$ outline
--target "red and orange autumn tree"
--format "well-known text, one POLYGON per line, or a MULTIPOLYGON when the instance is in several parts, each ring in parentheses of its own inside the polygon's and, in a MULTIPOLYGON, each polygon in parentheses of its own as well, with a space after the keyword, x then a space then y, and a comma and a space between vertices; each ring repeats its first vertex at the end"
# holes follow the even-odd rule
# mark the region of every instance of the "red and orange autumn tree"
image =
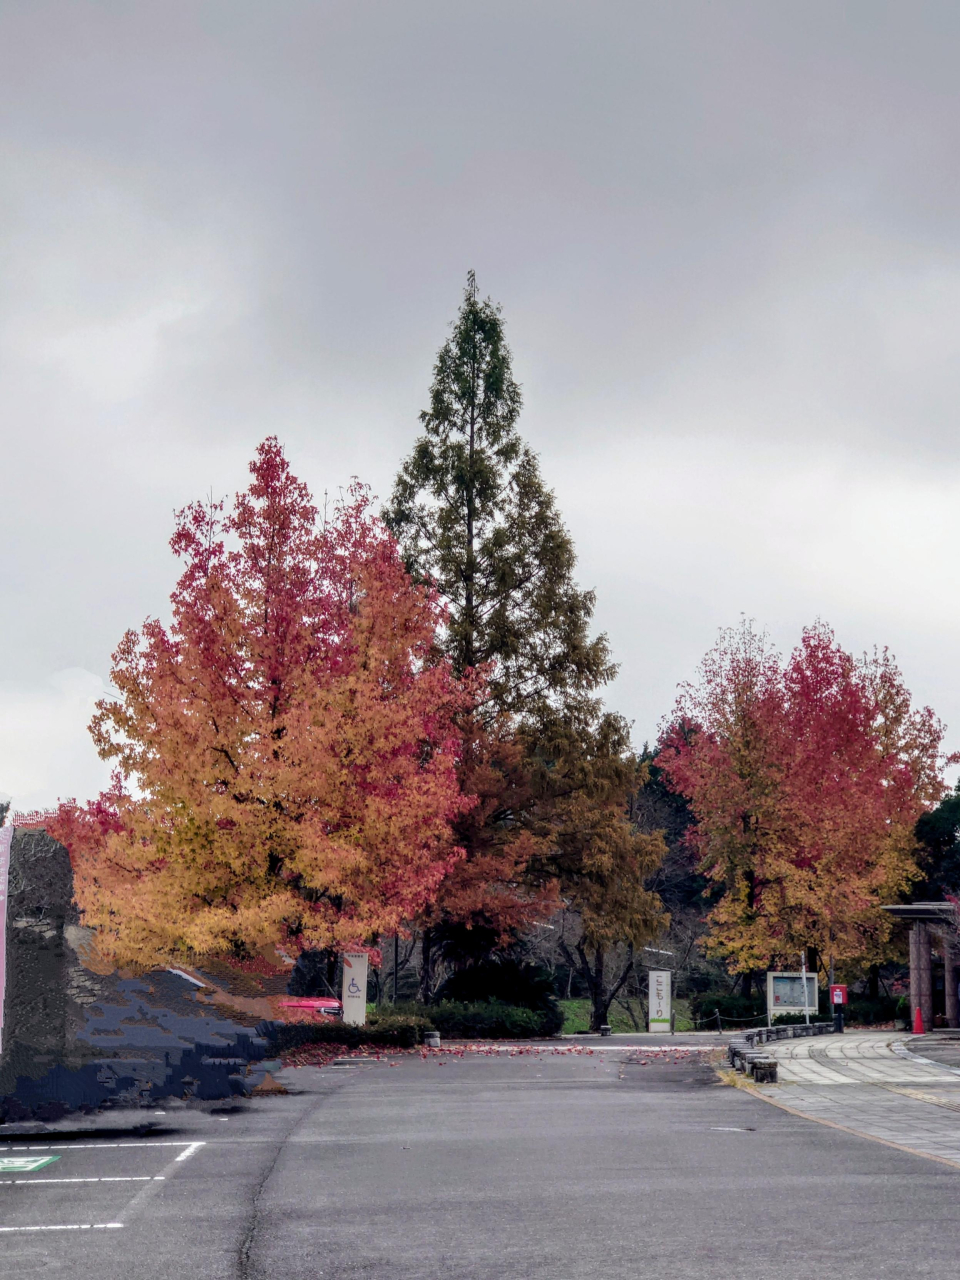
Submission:
POLYGON ((462 746, 456 720, 471 709, 475 685, 455 678, 435 649, 443 611, 433 591, 410 582, 391 534, 369 513, 366 492, 358 485, 322 525, 305 486, 294 477, 275 438, 266 440, 251 465, 252 483, 226 513, 220 505, 193 504, 180 512, 171 545, 186 566, 173 595, 170 628, 153 619, 125 636, 114 656, 112 679, 118 696, 102 701, 90 727, 100 755, 116 764, 114 789, 86 808, 64 807, 52 829, 69 847, 84 921, 99 930, 99 946, 120 963, 139 965, 215 951, 245 956, 279 944, 298 950, 368 944, 424 911, 460 855, 451 825, 473 803, 459 788, 457 770, 462 746))
POLYGON ((673 787, 688 797, 697 820, 691 835, 703 871, 723 893, 710 915, 710 946, 737 972, 748 972, 811 947, 839 961, 882 957, 891 924, 879 907, 899 897, 917 877, 913 828, 918 816, 942 796, 942 726, 929 708, 915 710, 894 661, 886 651, 858 662, 840 648, 829 628, 820 624, 807 629, 785 665, 747 623, 738 631, 726 631, 702 664, 699 681, 683 690, 671 728, 663 736, 658 760, 673 787))
POLYGON ((428 1002, 433 992, 438 947, 449 961, 451 952, 484 955, 493 947, 504 947, 536 923, 549 919, 561 906, 556 880, 536 865, 544 861, 550 844, 533 819, 538 798, 524 747, 506 716, 487 724, 473 713, 461 721, 464 737, 459 773, 461 789, 476 800, 454 820, 455 841, 466 852, 439 884, 436 896, 421 915, 420 998, 428 1002))

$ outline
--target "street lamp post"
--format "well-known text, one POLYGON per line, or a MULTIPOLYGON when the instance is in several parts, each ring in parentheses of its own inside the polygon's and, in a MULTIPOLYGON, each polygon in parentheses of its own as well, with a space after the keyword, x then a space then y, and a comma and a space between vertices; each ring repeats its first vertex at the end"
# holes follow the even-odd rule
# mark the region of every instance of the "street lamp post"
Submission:
POLYGON ((806 956, 806 952, 804 948, 801 953, 801 970, 804 999, 804 1008, 805 1022, 808 1027, 810 1023, 807 981, 806 956))

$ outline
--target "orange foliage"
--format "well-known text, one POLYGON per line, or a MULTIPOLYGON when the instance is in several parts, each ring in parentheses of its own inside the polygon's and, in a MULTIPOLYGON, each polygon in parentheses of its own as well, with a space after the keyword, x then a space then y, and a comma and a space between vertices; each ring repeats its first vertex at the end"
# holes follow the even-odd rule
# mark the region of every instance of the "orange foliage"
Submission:
POLYGON ((685 689, 674 725, 664 738, 658 759, 672 786, 689 797, 698 823, 690 832, 704 872, 724 892, 710 916, 712 948, 739 972, 764 967, 774 959, 789 961, 808 945, 838 960, 881 958, 892 924, 878 907, 899 897, 917 877, 913 829, 919 815, 942 795, 942 726, 929 708, 914 710, 899 672, 887 652, 857 662, 838 646, 827 626, 808 627, 789 661, 783 665, 749 626, 725 634, 703 663, 699 684, 685 689))
POLYGON ((472 805, 457 783, 462 738, 455 723, 474 703, 476 684, 454 680, 448 662, 436 660, 436 635, 444 615, 434 594, 410 582, 390 534, 368 513, 366 492, 356 485, 323 528, 305 486, 293 477, 277 441, 270 438, 257 451, 251 485, 225 517, 222 504, 192 505, 179 514, 171 545, 186 565, 173 596, 170 629, 153 619, 124 637, 114 657, 112 680, 118 696, 102 701, 90 727, 101 757, 117 762, 113 789, 85 807, 65 806, 48 828, 70 848, 83 920, 99 930, 101 945, 120 963, 146 965, 211 952, 253 955, 274 944, 296 949, 366 945, 424 911, 461 853, 450 825, 472 805))

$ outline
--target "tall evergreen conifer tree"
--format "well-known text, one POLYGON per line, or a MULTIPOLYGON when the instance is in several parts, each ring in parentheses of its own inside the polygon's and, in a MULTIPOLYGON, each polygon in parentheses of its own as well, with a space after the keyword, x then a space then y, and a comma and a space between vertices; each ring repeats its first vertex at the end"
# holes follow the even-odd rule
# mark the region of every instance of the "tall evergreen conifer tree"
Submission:
POLYGON ((523 441, 516 426, 522 402, 498 306, 479 299, 475 277, 471 270, 459 315, 436 361, 429 407, 419 416, 424 430, 402 467, 384 518, 401 544, 414 577, 433 581, 450 610, 447 649, 456 671, 491 663, 490 712, 508 712, 529 722, 572 697, 595 690, 615 673, 605 636, 588 636, 595 596, 574 582, 575 551, 550 491, 543 483, 536 455, 523 441))
POLYGON ((468 855, 446 879, 422 935, 421 996, 429 1000, 435 944, 448 943, 465 929, 501 937, 547 915, 565 899, 584 917, 583 964, 599 966, 594 1021, 602 1020, 610 1001, 603 977, 603 954, 615 938, 635 943, 660 930, 659 903, 641 885, 661 855, 660 839, 637 837, 626 816, 626 793, 605 775, 634 776, 625 721, 604 712, 597 691, 615 672, 605 635, 589 636, 595 596, 575 584, 575 550, 533 453, 516 430, 523 397, 513 374, 499 306, 478 297, 475 275, 470 271, 461 310, 437 358, 428 409, 419 416, 424 430, 401 469, 384 519, 399 541, 413 576, 433 583, 450 610, 444 649, 458 673, 482 665, 488 669, 489 698, 482 710, 473 759, 465 757, 464 782, 483 802, 457 826, 457 839, 468 855), (597 910, 609 912, 608 930, 596 928, 597 910), (510 740, 521 753, 508 764, 510 740))

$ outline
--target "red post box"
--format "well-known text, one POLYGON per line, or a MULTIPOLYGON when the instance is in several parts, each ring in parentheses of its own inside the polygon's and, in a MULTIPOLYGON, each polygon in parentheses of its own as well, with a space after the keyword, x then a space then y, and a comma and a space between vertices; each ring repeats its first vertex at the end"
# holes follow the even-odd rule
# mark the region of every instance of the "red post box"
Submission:
POLYGON ((830 1000, 832 1006, 841 1006, 847 1004, 847 985, 837 984, 829 986, 830 1000))

